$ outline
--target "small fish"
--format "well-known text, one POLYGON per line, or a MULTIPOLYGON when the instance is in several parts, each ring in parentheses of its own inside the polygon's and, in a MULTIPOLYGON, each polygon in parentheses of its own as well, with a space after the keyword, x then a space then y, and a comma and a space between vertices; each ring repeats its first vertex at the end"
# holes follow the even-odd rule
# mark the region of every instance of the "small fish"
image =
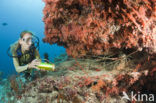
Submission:
POLYGON ((3 26, 7 26, 8 24, 4 22, 5 23, 2 23, 3 26))

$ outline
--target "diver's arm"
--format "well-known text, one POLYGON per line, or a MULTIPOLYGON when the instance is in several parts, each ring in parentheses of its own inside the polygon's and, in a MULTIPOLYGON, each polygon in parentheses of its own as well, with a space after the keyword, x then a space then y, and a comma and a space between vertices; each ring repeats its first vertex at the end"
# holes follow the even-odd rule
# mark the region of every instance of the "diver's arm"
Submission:
POLYGON ((17 58, 13 58, 13 62, 16 70, 18 73, 22 72, 28 69, 28 64, 24 66, 20 66, 17 58))
MULTIPOLYGON (((41 62, 40 56, 38 50, 35 50, 35 59, 30 63, 24 66, 20 66, 19 63, 18 59, 17 58, 13 58, 13 62, 16 70, 18 73, 22 72, 28 69, 34 68, 38 68, 35 66, 39 64, 40 61, 41 62), (38 59, 39 61, 39 62, 37 61, 38 59)), ((15 54, 15 53, 14 52, 14 54, 15 54)))

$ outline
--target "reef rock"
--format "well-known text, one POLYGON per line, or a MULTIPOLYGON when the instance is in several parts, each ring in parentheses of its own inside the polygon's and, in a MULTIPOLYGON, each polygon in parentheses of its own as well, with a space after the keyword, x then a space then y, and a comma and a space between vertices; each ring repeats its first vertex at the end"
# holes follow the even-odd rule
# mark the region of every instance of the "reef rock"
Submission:
POLYGON ((43 11, 44 15, 43 20, 45 24, 45 37, 43 41, 51 44, 56 43, 65 47, 68 55, 75 57, 83 57, 89 55, 101 55, 115 51, 118 49, 127 49, 140 50, 138 51, 144 50, 151 54, 156 53, 156 1, 154 0, 42 0, 46 3, 43 11))

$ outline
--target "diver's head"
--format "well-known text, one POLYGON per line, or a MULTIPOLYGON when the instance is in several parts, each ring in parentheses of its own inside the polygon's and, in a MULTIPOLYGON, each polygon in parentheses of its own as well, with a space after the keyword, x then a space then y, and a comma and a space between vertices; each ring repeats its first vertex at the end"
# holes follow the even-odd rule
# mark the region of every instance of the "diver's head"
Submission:
POLYGON ((33 33, 29 31, 24 31, 22 32, 21 32, 20 36, 19 43, 21 47, 22 51, 28 51, 33 43, 32 41, 33 33))

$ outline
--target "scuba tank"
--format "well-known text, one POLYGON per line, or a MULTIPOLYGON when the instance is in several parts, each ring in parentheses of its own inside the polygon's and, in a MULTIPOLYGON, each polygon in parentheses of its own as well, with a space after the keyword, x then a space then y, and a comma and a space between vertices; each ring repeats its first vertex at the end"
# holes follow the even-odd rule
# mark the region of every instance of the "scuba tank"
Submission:
POLYGON ((55 65, 51 63, 41 62, 37 67, 44 70, 51 71, 55 71, 55 65))

